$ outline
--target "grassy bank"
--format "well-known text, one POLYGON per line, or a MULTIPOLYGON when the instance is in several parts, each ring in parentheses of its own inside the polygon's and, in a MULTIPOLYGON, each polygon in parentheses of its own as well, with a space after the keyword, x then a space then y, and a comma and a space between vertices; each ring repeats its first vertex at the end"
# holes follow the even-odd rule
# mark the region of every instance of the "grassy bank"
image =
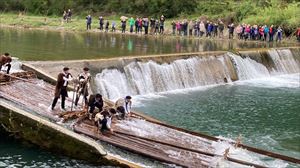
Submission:
MULTIPOLYGON (((0 13, 0 25, 4 27, 25 28, 29 28, 45 30, 63 31, 84 32, 86 31, 86 23, 85 16, 73 16, 71 22, 67 23, 63 21, 62 17, 54 16, 40 16, 27 14, 27 15, 20 14, 14 13, 0 13)), ((199 18, 197 15, 192 15, 188 17, 182 16, 177 18, 167 19, 165 23, 165 34, 171 34, 172 30, 171 23, 174 19, 175 21, 184 19, 195 20, 199 18)), ((263 25, 265 20, 261 17, 256 17, 249 15, 248 19, 244 19, 245 23, 254 24, 259 24, 263 25)), ((109 20, 111 25, 114 20, 117 24, 117 32, 120 32, 121 29, 120 16, 116 15, 109 16, 104 16, 105 20, 109 20)), ((300 20, 300 16, 289 20, 285 20, 282 18, 283 23, 287 23, 282 26, 288 27, 289 24, 293 25, 292 27, 300 26, 300 20), (297 21, 297 24, 292 23, 297 21)), ((282 41, 292 42, 296 42, 296 37, 293 36, 293 34, 296 29, 288 29, 286 33, 286 38, 282 41)), ((99 31, 99 21, 97 16, 94 16, 92 23, 92 31, 96 32, 99 31)), ((282 17, 294 14, 294 10, 289 10, 290 12, 282 15, 282 17)), ((227 39, 227 30, 224 30, 225 39, 227 39)), ((266 11, 269 15, 273 16, 271 11, 266 11)), ((127 23, 127 33, 129 30, 129 23, 127 23)), ((300 10, 299 13, 294 15, 296 16, 300 14, 300 10)), ((280 25, 279 23, 276 25, 280 25)))
MULTIPOLYGON (((54 16, 46 16, 26 15, 22 15, 14 13, 4 13, 0 14, 0 25, 4 27, 27 28, 39 29, 46 30, 67 31, 84 32, 86 31, 86 21, 84 16, 73 16, 71 22, 67 23, 63 21, 62 17, 54 16)), ((105 17, 105 20, 109 20, 110 24, 110 28, 109 31, 111 31, 111 25, 112 21, 115 21, 117 25, 117 32, 120 32, 121 28, 120 16, 113 15, 111 16, 105 17)), ((99 22, 98 17, 94 16, 92 22, 92 30, 90 31, 99 31, 99 22)), ((165 24, 166 34, 170 33, 171 31, 171 24, 172 20, 171 19, 167 19, 165 24)), ((127 23, 127 31, 129 31, 129 23, 127 23)))

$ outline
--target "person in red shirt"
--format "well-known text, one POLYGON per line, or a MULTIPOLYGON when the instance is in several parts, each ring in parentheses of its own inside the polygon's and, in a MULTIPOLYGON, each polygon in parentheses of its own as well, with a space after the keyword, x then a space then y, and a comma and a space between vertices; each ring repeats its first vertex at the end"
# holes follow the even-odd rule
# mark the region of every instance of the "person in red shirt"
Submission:
POLYGON ((298 28, 297 32, 296 36, 297 34, 297 39, 299 43, 300 41, 300 28, 298 28))

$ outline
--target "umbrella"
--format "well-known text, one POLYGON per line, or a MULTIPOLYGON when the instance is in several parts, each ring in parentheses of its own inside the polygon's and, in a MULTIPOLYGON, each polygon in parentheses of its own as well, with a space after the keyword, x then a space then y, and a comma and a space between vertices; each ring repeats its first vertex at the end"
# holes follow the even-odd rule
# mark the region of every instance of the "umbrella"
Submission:
POLYGON ((121 16, 120 19, 123 21, 128 19, 129 18, 125 16, 121 16))

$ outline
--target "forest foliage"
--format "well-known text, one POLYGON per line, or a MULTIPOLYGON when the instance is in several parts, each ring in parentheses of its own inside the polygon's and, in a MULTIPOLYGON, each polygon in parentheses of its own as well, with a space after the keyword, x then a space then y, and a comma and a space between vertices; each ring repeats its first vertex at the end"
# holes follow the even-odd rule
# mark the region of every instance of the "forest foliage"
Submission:
POLYGON ((221 18, 226 22, 245 22, 251 24, 266 24, 281 25, 287 28, 295 28, 299 26, 300 22, 300 4, 299 0, 217 0, 213 1, 201 0, 75 0, 0 0, 0 10, 3 12, 24 12, 28 14, 52 16, 61 16, 64 10, 71 9, 76 16, 84 16, 88 14, 105 16, 110 15, 122 15, 145 16, 158 17, 163 14, 166 18, 197 18, 200 16, 214 20, 221 18))

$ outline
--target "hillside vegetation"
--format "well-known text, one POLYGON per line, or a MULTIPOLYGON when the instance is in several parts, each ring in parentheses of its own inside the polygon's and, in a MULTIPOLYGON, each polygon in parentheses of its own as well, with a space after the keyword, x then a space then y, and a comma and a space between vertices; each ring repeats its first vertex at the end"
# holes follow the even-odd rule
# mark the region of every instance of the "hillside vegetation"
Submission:
POLYGON ((213 1, 201 0, 75 0, 0 0, 0 11, 5 13, 10 12, 24 12, 28 14, 48 16, 61 16, 64 10, 71 9, 74 15, 80 16, 84 16, 88 14, 108 16, 115 15, 119 16, 122 15, 145 16, 158 17, 163 14, 167 18, 181 18, 195 19, 200 17, 212 20, 222 19, 227 23, 234 22, 254 24, 281 25, 287 30, 292 31, 299 27, 300 21, 300 0, 217 0, 213 1))

